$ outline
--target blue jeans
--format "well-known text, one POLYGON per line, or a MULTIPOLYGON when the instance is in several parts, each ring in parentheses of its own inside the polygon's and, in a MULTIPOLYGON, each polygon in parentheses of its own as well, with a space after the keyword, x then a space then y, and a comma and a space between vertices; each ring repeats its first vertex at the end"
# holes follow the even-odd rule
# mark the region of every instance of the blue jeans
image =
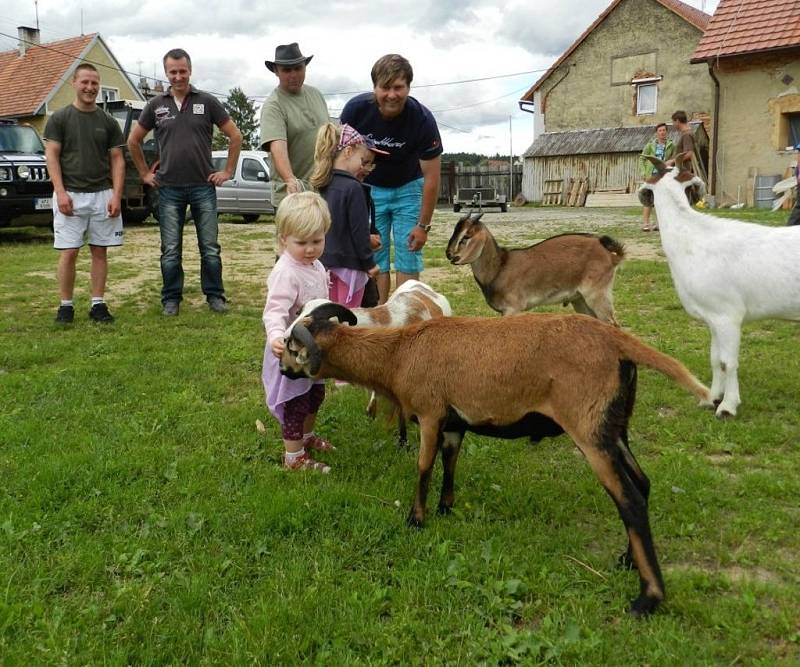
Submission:
POLYGON ((371 193, 376 209, 376 224, 382 240, 382 248, 374 253, 374 259, 382 274, 390 271, 390 237, 394 241, 394 262, 396 271, 408 274, 419 274, 423 268, 422 252, 408 250, 408 236, 419 220, 422 200, 423 180, 421 178, 395 188, 387 188, 371 185, 371 193))
POLYGON ((161 241, 161 268, 163 283, 161 300, 163 304, 169 301, 181 302, 184 280, 182 260, 183 231, 186 215, 186 205, 190 206, 195 225, 201 261, 201 288, 207 298, 216 297, 224 298, 224 290, 222 278, 222 265, 218 240, 218 226, 216 192, 215 187, 211 184, 199 186, 163 186, 159 188, 159 217, 161 241))

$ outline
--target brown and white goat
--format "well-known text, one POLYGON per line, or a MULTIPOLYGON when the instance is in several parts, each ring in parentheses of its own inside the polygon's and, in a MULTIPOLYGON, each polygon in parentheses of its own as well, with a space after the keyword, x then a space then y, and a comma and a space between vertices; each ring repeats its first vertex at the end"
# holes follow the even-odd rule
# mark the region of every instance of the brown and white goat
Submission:
POLYGON ((563 234, 546 239, 530 247, 510 250, 500 247, 486 225, 480 222, 481 214, 475 215, 468 214, 458 221, 446 249, 446 257, 455 265, 470 264, 475 278, 489 306, 504 316, 519 313, 539 305, 562 303, 571 303, 575 311, 592 316, 616 325, 612 292, 616 268, 624 258, 624 246, 610 237, 584 233, 563 234))
POLYGON ((527 435, 535 440, 565 432, 571 437, 618 508, 628 535, 628 548, 620 560, 639 569, 640 593, 630 609, 633 614, 651 614, 664 597, 664 587, 649 526, 648 503, 650 484, 628 446, 628 424, 634 405, 638 364, 660 371, 705 402, 710 392, 682 364, 615 327, 583 315, 523 314, 506 318, 440 318, 400 328, 368 330, 340 325, 330 317, 355 325, 356 317, 342 306, 327 303, 292 325, 281 361, 282 372, 291 377, 338 378, 369 387, 393 399, 407 416, 419 422, 420 442, 416 495, 407 521, 416 527, 423 523, 430 478, 438 449, 442 450, 444 472, 438 511, 448 513, 454 504, 454 475, 460 447, 466 430, 508 439, 527 435))

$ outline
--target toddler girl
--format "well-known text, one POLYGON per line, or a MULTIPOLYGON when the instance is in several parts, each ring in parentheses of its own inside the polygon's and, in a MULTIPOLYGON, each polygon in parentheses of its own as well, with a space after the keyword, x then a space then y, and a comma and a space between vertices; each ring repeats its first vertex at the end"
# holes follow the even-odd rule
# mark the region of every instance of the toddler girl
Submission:
POLYGON ((265 387, 267 407, 281 425, 285 450, 284 467, 290 470, 310 469, 325 473, 331 471, 329 466, 312 458, 307 449, 328 451, 336 448, 312 432, 316 416, 325 394, 324 383, 305 378, 290 379, 280 374, 279 359, 285 348, 284 338, 286 331, 308 300, 328 297, 328 280, 325 268, 319 260, 325 246, 325 235, 331 224, 327 204, 317 193, 302 192, 288 195, 281 203, 276 214, 276 236, 281 254, 267 280, 268 293, 263 316, 267 339, 264 356, 262 378, 265 387))

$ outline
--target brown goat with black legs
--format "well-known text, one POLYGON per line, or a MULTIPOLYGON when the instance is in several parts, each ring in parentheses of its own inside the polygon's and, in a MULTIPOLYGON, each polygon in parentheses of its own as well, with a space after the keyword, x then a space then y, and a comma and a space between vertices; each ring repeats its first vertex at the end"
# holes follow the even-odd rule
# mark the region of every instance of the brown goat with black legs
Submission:
POLYGON ((708 400, 709 392, 682 364, 615 327, 582 315, 525 314, 504 318, 441 318, 399 328, 369 330, 338 325, 332 318, 355 325, 356 317, 338 304, 325 304, 292 323, 281 363, 282 372, 291 377, 337 378, 372 388, 397 402, 405 416, 417 419, 420 431, 417 492, 408 518, 410 525, 422 525, 431 474, 438 449, 442 450, 444 472, 439 507, 440 512, 448 512, 454 503, 454 475, 461 443, 466 430, 505 438, 528 436, 535 440, 566 432, 581 451, 617 507, 628 534, 628 547, 621 560, 638 568, 641 592, 630 608, 636 615, 652 613, 664 597, 664 587, 651 535, 648 514, 649 483, 628 446, 628 423, 634 406, 638 364, 663 372, 703 402, 708 400))
POLYGON ((576 312, 592 316, 616 325, 612 292, 616 268, 624 259, 624 246, 611 238, 585 233, 564 234, 546 239, 530 247, 510 250, 500 247, 485 224, 480 222, 481 214, 475 215, 468 214, 459 220, 445 250, 447 258, 455 265, 470 264, 476 281, 490 307, 505 316, 519 313, 540 305, 562 303, 571 303, 576 312))

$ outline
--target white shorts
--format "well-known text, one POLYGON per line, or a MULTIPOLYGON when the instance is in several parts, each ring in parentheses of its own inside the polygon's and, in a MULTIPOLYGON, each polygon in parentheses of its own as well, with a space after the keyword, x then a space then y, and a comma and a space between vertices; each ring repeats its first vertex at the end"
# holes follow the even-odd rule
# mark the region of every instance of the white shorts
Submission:
POLYGON ((107 247, 123 245, 123 224, 121 215, 112 218, 108 217, 107 208, 113 190, 108 189, 103 191, 87 193, 67 191, 73 202, 73 216, 66 216, 58 210, 57 196, 53 193, 54 239, 54 249, 70 249, 83 247, 87 237, 90 245, 107 247))

